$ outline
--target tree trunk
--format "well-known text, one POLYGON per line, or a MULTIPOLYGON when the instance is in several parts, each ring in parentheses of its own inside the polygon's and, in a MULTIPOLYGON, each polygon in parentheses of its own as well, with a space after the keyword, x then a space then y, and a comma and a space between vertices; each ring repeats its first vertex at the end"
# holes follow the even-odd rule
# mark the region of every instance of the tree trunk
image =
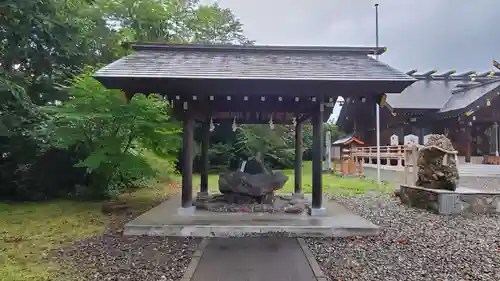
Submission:
POLYGON ((255 157, 255 158, 260 165, 264 172, 268 174, 272 174, 271 172, 267 170, 266 166, 264 164, 263 157, 261 152, 257 152, 257 153, 255 157))

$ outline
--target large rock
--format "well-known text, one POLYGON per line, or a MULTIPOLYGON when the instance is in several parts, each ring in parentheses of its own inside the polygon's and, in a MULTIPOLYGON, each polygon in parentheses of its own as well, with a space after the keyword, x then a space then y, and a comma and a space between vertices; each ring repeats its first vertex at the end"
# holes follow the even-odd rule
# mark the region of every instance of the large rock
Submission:
POLYGON ((416 184, 418 186, 422 186, 427 188, 453 190, 456 189, 459 177, 455 157, 448 157, 447 163, 443 165, 443 156, 447 155, 446 151, 453 151, 455 150, 450 140, 445 135, 430 135, 428 141, 424 147, 420 148, 418 158, 418 176, 416 184))
MULTIPOLYGON (((257 198, 259 202, 283 187, 288 179, 288 177, 282 173, 278 172, 269 174, 267 173, 254 174, 254 175, 238 171, 230 172, 224 173, 219 176, 219 189, 221 193, 225 194, 228 198, 232 196, 232 194, 242 197, 247 196, 253 198, 257 198)), ((233 202, 233 199, 229 200, 233 202)))
POLYGON ((254 158, 247 160, 243 170, 242 172, 253 175, 264 173, 267 173, 266 169, 268 170, 270 170, 254 158))

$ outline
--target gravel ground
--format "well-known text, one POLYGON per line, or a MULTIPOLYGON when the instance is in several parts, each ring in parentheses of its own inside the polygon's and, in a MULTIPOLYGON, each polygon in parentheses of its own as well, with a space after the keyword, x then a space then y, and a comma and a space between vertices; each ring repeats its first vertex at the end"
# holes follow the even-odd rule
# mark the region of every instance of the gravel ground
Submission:
MULTIPOLYGON (((66 260, 67 267, 73 264, 78 265, 77 275, 84 280, 97 280, 158 281, 180 280, 200 240, 191 238, 155 237, 138 236, 134 237, 125 237, 120 233, 109 231, 101 236, 80 241, 71 246, 58 250, 57 258, 66 260)), ((65 281, 67 277, 62 276, 65 281)))
POLYGON ((112 222, 102 235, 82 240, 68 246, 55 250, 49 258, 53 259, 66 269, 67 274, 62 274, 58 280, 65 281, 75 280, 100 281, 176 281, 181 279, 189 263, 201 240, 197 238, 171 237, 127 236, 123 236, 123 225, 140 214, 135 211, 126 210, 112 215, 112 222))
POLYGON ((382 227, 382 234, 376 237, 334 238, 306 238, 307 242, 326 275, 332 280, 371 280, 382 280, 386 281, 399 280, 420 280, 424 281, 435 280, 457 281, 461 280, 496 281, 500 280, 500 215, 482 215, 449 217, 432 214, 422 210, 406 208, 395 198, 368 196, 361 197, 338 197, 337 200, 352 211, 382 227))

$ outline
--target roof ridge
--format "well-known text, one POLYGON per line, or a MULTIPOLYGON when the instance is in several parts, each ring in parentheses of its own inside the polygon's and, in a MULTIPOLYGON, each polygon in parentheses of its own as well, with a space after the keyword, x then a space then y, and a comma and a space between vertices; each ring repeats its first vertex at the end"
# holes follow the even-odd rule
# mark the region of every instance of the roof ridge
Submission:
POLYGON ((454 69, 441 73, 437 74, 438 70, 436 69, 431 70, 424 73, 417 73, 417 69, 413 69, 405 73, 418 80, 438 81, 449 80, 468 80, 473 78, 478 77, 489 79, 494 79, 500 76, 500 72, 490 71, 482 72, 478 74, 473 70, 464 72, 459 74, 453 74, 457 71, 454 69))
POLYGON ((311 46, 289 45, 247 45, 225 44, 181 44, 151 43, 128 42, 123 44, 126 48, 130 48, 136 51, 154 51, 156 50, 169 51, 244 51, 257 52, 262 51, 267 52, 271 51, 280 52, 317 52, 321 53, 338 52, 358 53, 368 55, 381 55, 388 49, 384 47, 342 46, 311 46))
POLYGON ((453 94, 466 91, 479 87, 500 81, 500 77, 495 77, 487 80, 477 81, 472 79, 469 81, 467 82, 473 82, 468 84, 470 85, 468 86, 456 88, 452 90, 452 94, 453 94))

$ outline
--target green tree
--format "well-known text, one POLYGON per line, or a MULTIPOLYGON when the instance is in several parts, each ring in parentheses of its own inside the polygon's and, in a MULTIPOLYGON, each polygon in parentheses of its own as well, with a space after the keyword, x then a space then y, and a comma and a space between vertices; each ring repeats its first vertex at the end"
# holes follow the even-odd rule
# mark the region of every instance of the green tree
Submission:
MULTIPOLYGON (((64 106, 78 102, 75 97, 69 102, 68 88, 56 86, 81 73, 86 65, 94 66, 108 63, 128 53, 120 44, 125 41, 149 41, 179 43, 191 42, 202 43, 251 43, 243 34, 241 24, 228 9, 223 9, 216 5, 200 5, 198 1, 186 0, 139 0, 61 0, 27 1, 5 0, 0 3, 0 80, 0 197, 14 195, 24 199, 31 198, 44 199, 56 194, 66 194, 72 191, 71 187, 81 182, 79 174, 82 168, 72 168, 75 162, 85 163, 90 154, 84 147, 85 139, 72 146, 58 145, 54 147, 47 140, 48 125, 57 126, 65 124, 61 114, 39 109, 49 103, 62 102, 64 106), (57 170, 59 175, 50 175, 57 170)), ((96 175, 109 174, 111 182, 116 183, 118 178, 125 177, 108 171, 108 164, 103 164, 86 176, 87 181, 96 175)), ((141 149, 155 150, 162 155, 161 145, 154 145, 153 137, 150 144, 136 139, 133 143, 140 143, 141 149)), ((88 112, 76 106, 74 117, 88 112)), ((99 93, 101 89, 88 88, 99 93)), ((136 152, 135 148, 130 148, 131 153, 136 152)), ((162 152, 169 155, 171 151, 162 152)), ((145 123, 150 121, 140 120, 145 123)))
POLYGON ((163 1, 153 0, 97 0, 98 5, 106 14, 107 20, 112 23, 122 36, 122 41, 159 42, 182 43, 218 43, 222 44, 231 43, 247 44, 252 42, 243 35, 243 28, 240 22, 229 9, 220 8, 217 4, 209 5, 202 5, 196 0, 167 0, 163 1))
POLYGON ((222 8, 216 4, 211 5, 197 5, 196 8, 189 12, 190 16, 189 20, 187 22, 187 26, 190 31, 187 41, 191 42, 200 43, 225 44, 229 43, 240 44, 253 44, 254 42, 248 39, 243 33, 243 26, 239 20, 233 14, 230 9, 222 8))
POLYGON ((275 129, 271 129, 269 125, 258 124, 260 125, 243 125, 238 128, 238 141, 237 145, 243 150, 245 155, 250 158, 254 158, 264 166, 264 162, 267 160, 273 164, 285 167, 291 166, 293 162, 294 150, 294 138, 293 129, 291 126, 281 125, 275 125, 275 129))
POLYGON ((44 107, 51 115, 51 139, 54 146, 66 149, 78 149, 84 156, 76 166, 87 170, 89 190, 94 192, 88 196, 97 197, 116 194, 127 188, 133 187, 150 178, 154 177, 155 173, 145 159, 141 155, 141 150, 152 151, 163 157, 175 154, 180 146, 179 123, 170 120, 167 103, 161 96, 151 95, 147 97, 143 95, 136 95, 128 102, 121 91, 106 89, 98 82, 90 76, 90 71, 74 78, 69 90, 70 99, 62 104, 44 107))
POLYGON ((327 132, 328 130, 331 134, 332 141, 338 140, 339 139, 345 135, 345 133, 341 131, 337 125, 332 123, 325 123, 324 127, 324 131, 327 132))
MULTIPOLYGON (((312 125, 310 124, 305 124, 303 129, 304 141, 304 159, 309 160, 311 160, 312 156, 312 146, 313 140, 312 125)), ((329 131, 331 132, 332 140, 333 141, 334 141, 340 138, 345 135, 338 127, 337 125, 328 122, 324 124, 324 132, 329 131)))
POLYGON ((5 75, 24 88, 35 104, 44 104, 55 99, 63 99, 65 94, 56 90, 53 86, 80 72, 85 65, 98 63, 105 63, 116 58, 109 54, 112 31, 107 30, 106 23, 94 6, 85 1, 74 0, 22 1, 6 0, 1 3, 0 27, 0 67, 5 75))
MULTIPOLYGON (((65 175, 71 175, 70 171, 64 168, 72 157, 71 152, 61 158, 69 160, 64 162, 59 158, 47 159, 53 152, 40 133, 46 126, 46 115, 39 110, 39 105, 43 105, 50 101, 66 99, 67 93, 55 86, 81 71, 84 65, 108 61, 115 58, 107 50, 112 50, 110 42, 116 39, 110 36, 113 32, 106 29, 106 23, 90 1, 82 0, 69 0, 25 1, 5 0, 0 2, 0 67, 0 133, 4 137, 0 137, 0 196, 44 199, 48 193, 55 193, 54 185, 63 190, 63 183, 46 179, 63 179, 63 176, 50 176, 47 172, 60 171, 65 175), (101 36, 95 36, 100 32, 101 36)), ((65 153, 56 152, 60 156, 65 153)))

